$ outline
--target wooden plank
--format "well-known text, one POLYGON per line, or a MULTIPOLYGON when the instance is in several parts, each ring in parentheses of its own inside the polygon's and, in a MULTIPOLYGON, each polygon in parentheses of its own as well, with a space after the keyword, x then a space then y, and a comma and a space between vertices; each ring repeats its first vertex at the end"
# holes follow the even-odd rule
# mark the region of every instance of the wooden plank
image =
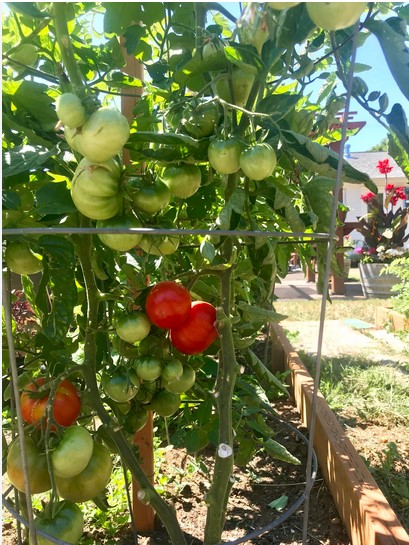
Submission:
MULTIPOLYGON (((335 504, 347 530, 353 545, 409 545, 409 537, 361 458, 346 435, 336 417, 321 394, 318 393, 314 445, 320 467, 334 500, 335 504)), ((296 406, 299 411, 304 425, 308 428, 310 423, 311 407, 314 388, 313 379, 286 337, 282 327, 273 323, 274 334, 281 344, 285 353, 285 367, 291 371, 290 379, 296 406)))

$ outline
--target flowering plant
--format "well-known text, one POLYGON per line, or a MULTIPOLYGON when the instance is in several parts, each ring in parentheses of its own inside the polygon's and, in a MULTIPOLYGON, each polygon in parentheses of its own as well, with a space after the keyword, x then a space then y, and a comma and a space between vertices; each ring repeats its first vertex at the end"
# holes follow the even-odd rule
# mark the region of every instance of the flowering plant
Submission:
POLYGON ((393 184, 388 183, 387 174, 394 168, 389 165, 389 159, 378 162, 377 168, 385 177, 385 202, 381 204, 374 193, 370 192, 361 196, 361 200, 367 204, 369 209, 368 214, 360 219, 361 225, 357 230, 364 236, 364 246, 354 249, 363 262, 390 262, 397 257, 409 254, 409 248, 404 248, 404 243, 409 240, 409 236, 406 232, 409 216, 409 210, 406 204, 405 187, 397 187, 393 184), (394 209, 401 199, 404 203, 402 207, 394 209))

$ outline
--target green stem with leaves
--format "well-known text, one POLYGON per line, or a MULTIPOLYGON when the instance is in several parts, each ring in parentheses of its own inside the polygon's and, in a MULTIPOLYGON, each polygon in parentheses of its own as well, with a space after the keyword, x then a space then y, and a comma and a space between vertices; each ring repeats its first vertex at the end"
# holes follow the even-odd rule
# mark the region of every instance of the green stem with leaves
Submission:
POLYGON ((218 273, 221 284, 221 307, 217 309, 216 325, 219 335, 221 346, 219 370, 215 391, 219 420, 219 433, 212 484, 206 497, 208 508, 205 530, 204 545, 218 545, 221 541, 221 537, 225 521, 229 495, 233 484, 233 467, 234 463, 233 448, 233 434, 232 401, 236 378, 240 368, 236 361, 232 325, 230 317, 231 299, 231 284, 233 268, 231 267, 218 273))

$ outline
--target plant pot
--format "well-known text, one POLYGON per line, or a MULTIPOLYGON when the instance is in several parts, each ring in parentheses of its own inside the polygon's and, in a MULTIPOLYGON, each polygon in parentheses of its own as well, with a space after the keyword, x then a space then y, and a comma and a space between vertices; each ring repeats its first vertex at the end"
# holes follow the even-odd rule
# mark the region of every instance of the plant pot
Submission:
POLYGON ((390 289, 395 285, 399 283, 398 277, 392 274, 380 274, 385 265, 382 263, 365 263, 359 262, 359 269, 363 293, 366 298, 387 298, 392 296, 394 292, 390 289))

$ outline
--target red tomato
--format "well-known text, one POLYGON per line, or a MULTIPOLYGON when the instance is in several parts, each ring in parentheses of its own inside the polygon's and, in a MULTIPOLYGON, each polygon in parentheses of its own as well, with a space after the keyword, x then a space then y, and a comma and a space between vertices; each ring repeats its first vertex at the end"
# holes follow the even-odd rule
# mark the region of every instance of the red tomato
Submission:
POLYGON ((189 291, 182 285, 172 281, 165 281, 157 284, 151 289, 146 300, 146 312, 150 321, 158 327, 166 329, 171 329, 175 327, 179 327, 186 319, 189 314, 191 305, 191 297, 189 291))
MULTIPOLYGON (((80 414, 81 402, 76 389, 74 385, 67 380, 63 380, 58 386, 54 396, 52 412, 54 420, 61 426, 69 426, 73 424, 80 414)), ((45 387, 43 393, 40 388, 45 385, 46 379, 42 377, 36 380, 25 387, 20 398, 22 414, 23 420, 30 424, 36 423, 44 417, 49 398, 49 389, 45 387)))
POLYGON ((214 306, 207 302, 201 301, 194 301, 192 303, 188 317, 181 326, 170 330, 170 340, 174 347, 182 353, 191 355, 200 353, 206 350, 214 341, 218 335, 214 324, 216 320, 216 310, 214 306))

